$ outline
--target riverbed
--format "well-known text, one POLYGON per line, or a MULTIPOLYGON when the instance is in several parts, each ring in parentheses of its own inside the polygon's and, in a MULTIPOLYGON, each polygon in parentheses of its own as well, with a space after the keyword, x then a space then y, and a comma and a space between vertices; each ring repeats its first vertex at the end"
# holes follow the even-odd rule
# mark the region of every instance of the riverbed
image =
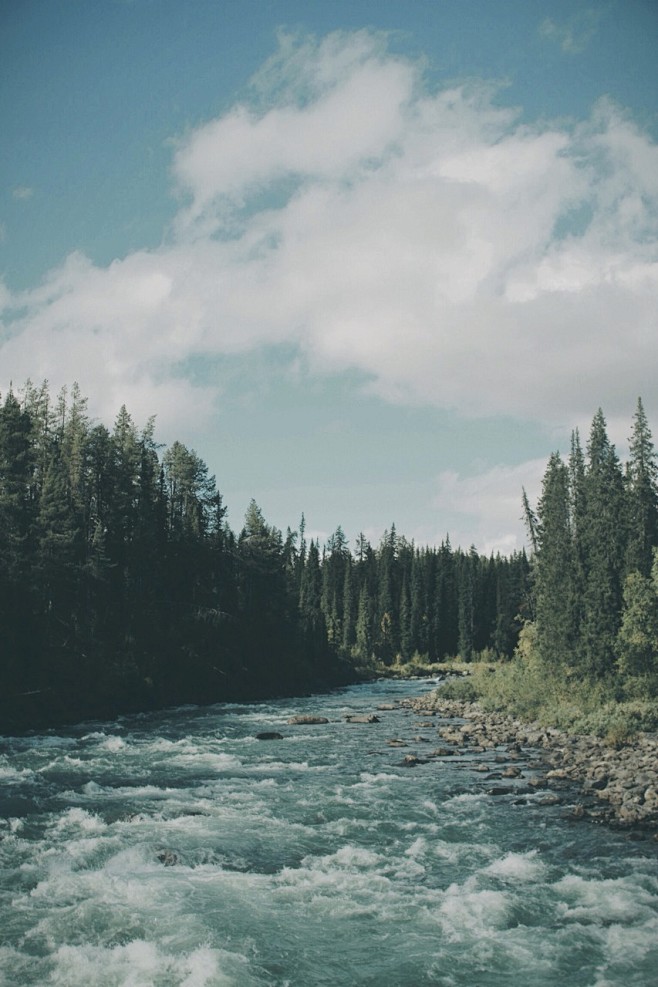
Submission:
MULTIPOLYGON (((0 979, 9 984, 111 987, 358 987, 420 987, 432 984, 448 987, 655 987, 658 968, 658 845, 614 829, 573 818, 570 790, 562 788, 552 804, 544 787, 534 791, 512 777, 499 787, 486 767, 493 757, 501 774, 509 767, 506 750, 435 756, 442 719, 425 719, 399 703, 435 684, 382 681, 295 700, 185 708, 84 724, 39 735, 0 739, 0 979), (287 721, 302 714, 326 718, 327 723, 293 725, 287 721), (348 723, 347 716, 377 712, 378 723, 348 723)), ((541 769, 539 751, 525 750, 525 777, 541 769)))

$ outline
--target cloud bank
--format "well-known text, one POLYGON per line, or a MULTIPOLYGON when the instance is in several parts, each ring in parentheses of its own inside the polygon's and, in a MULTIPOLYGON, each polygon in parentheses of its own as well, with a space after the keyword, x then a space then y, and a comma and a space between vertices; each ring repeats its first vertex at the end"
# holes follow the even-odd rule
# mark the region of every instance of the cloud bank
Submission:
POLYGON ((526 123, 519 112, 501 105, 496 87, 478 80, 434 91, 428 86, 420 64, 390 54, 382 36, 364 31, 315 39, 281 36, 279 49, 254 80, 248 98, 177 141, 171 173, 180 205, 171 230, 160 250, 134 252, 102 268, 73 253, 35 289, 19 294, 0 289, 3 383, 48 377, 55 386, 78 378, 98 415, 113 414, 124 400, 137 415, 157 413, 161 423, 209 420, 220 397, 212 386, 197 387, 185 370, 193 361, 285 343, 312 373, 363 372, 371 389, 388 401, 435 405, 466 415, 511 415, 559 426, 588 419, 599 404, 629 421, 629 395, 643 394, 651 415, 658 351, 656 324, 658 280, 658 148, 625 111, 602 98, 584 121, 526 123))

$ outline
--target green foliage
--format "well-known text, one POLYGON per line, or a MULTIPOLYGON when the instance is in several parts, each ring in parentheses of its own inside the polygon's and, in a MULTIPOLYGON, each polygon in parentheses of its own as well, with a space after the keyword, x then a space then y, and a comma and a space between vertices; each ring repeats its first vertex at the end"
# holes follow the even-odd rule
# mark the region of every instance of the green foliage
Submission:
POLYGON ((620 671, 627 676, 642 677, 649 680, 658 674, 658 598, 654 582, 644 576, 638 570, 628 573, 624 586, 624 607, 622 620, 618 635, 618 662, 620 671))
POLYGON ((51 402, 46 383, 37 389, 28 382, 21 397, 10 391, 0 406, 0 729, 173 703, 251 698, 335 684, 393 667, 401 674, 422 674, 461 647, 467 659, 512 653, 528 597, 529 563, 524 553, 486 558, 452 549, 447 539, 439 548, 417 548, 390 528, 376 549, 361 535, 353 555, 339 526, 324 548, 305 539, 305 522, 285 535, 269 524, 253 500, 237 537, 227 526, 222 498, 203 459, 177 440, 160 455, 152 418, 140 433, 126 407, 121 407, 111 430, 89 422, 86 401, 75 384, 51 402))
POLYGON ((438 687, 437 692, 441 698, 466 702, 474 702, 478 700, 480 693, 475 683, 470 676, 468 677, 453 677, 449 678, 438 687))
POLYGON ((526 504, 526 514, 530 521, 535 543, 533 608, 536 615, 537 650, 543 666, 564 676, 572 672, 581 679, 606 680, 618 674, 651 677, 654 671, 658 631, 655 593, 650 582, 648 561, 658 535, 656 482, 658 475, 650 431, 639 400, 631 440, 631 458, 624 475, 613 445, 609 441, 601 409, 593 418, 585 459, 576 432, 573 437, 569 462, 566 466, 556 452, 549 460, 536 513, 526 504))

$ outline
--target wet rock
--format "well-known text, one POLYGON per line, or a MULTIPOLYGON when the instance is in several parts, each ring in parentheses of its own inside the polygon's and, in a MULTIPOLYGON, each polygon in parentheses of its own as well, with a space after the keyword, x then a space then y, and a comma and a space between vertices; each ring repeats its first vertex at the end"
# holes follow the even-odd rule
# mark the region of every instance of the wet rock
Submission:
POLYGON ((378 711, 392 711, 398 708, 395 703, 381 703, 376 706, 378 711))
POLYGON ((399 763, 399 766, 406 767, 413 767, 418 765, 427 763, 426 759, 419 758, 417 755, 409 754, 404 757, 403 761, 399 763))
POLYGON ((395 747, 407 747, 408 745, 404 740, 397 738, 392 738, 387 740, 388 746, 395 747))
POLYGON ((166 867, 174 866, 180 862, 180 859, 177 853, 170 849, 162 849, 157 854, 157 859, 166 867))
POLYGON ((350 714, 345 717, 346 722, 368 724, 377 723, 381 722, 380 718, 374 714, 350 714))
POLYGON ((518 767, 514 766, 509 766, 502 771, 502 778, 515 778, 522 777, 522 772, 518 767))
POLYGON ((499 796, 512 794, 516 794, 516 789, 511 786, 495 786, 487 790, 487 794, 491 796, 499 796))
POLYGON ((546 793, 538 799, 536 804, 543 806, 549 806, 561 804, 562 800, 557 794, 553 793, 546 793))
POLYGON ((603 775, 596 778, 590 778, 586 779, 583 785, 583 789, 586 791, 591 790, 599 791, 605 789, 608 784, 608 775, 603 775))
POLYGON ((277 740, 284 739, 282 734, 278 732, 274 731, 264 731, 256 734, 256 739, 261 740, 277 740))
MULTIPOLYGON (((403 700, 399 705, 409 707, 422 716, 427 716, 432 710, 444 720, 437 731, 444 744, 463 749, 453 753, 470 753, 480 749, 492 752, 487 756, 498 764, 513 768, 510 761, 527 760, 524 770, 541 771, 541 776, 526 781, 529 793, 547 785, 564 791, 577 785, 584 793, 583 805, 579 801, 571 811, 571 818, 586 818, 598 822, 615 823, 629 829, 633 827, 658 835, 658 733, 640 733, 626 744, 610 745, 598 737, 587 735, 569 735, 556 728, 546 728, 536 723, 525 723, 504 714, 484 711, 477 702, 445 699, 435 693, 417 700, 403 700), (593 805, 594 798, 605 804, 598 808, 593 805)), ((524 777, 520 774, 505 773, 507 777, 524 777)), ((439 756, 446 757, 445 748, 439 756)))
POLYGON ((328 718, 322 716, 306 715, 296 715, 291 717, 287 721, 289 725, 313 725, 326 724, 329 722, 328 718))

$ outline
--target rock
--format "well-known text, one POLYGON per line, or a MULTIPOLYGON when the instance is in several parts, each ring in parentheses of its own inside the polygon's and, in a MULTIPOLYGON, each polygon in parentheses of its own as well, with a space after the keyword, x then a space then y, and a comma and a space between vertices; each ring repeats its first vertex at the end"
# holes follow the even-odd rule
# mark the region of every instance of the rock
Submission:
POLYGON ((509 795, 510 794, 516 793, 516 788, 509 786, 495 786, 487 790, 487 794, 493 796, 509 795))
POLYGON ((392 747, 404 747, 408 746, 406 742, 397 738, 387 739, 387 744, 392 747))
MULTIPOLYGON (((443 721, 437 730, 443 744, 459 748, 451 751, 443 747, 434 752, 434 757, 444 757, 450 754, 469 754, 485 748, 491 765, 495 760, 507 777, 522 778, 523 774, 509 762, 523 758, 524 770, 541 773, 525 782, 528 793, 547 786, 565 792, 578 786, 586 798, 565 811, 572 818, 639 828, 644 833, 651 833, 658 842, 658 733, 639 733, 628 742, 613 746, 594 736, 581 734, 569 735, 559 728, 546 728, 538 723, 526 723, 504 714, 484 711, 477 702, 444 699, 437 692, 415 700, 402 700, 399 705, 411 709, 419 716, 438 715, 443 721), (600 808, 593 807, 593 796, 603 804, 600 808)), ((556 795, 551 791, 533 804, 555 804, 556 795)), ((491 790, 502 795, 505 786, 498 786, 491 790)), ((486 770, 486 766, 469 765, 475 770, 486 770)), ((517 787, 511 790, 518 796, 522 791, 517 787)))
POLYGON ((427 763, 426 759, 422 759, 413 754, 409 754, 404 757, 403 762, 400 762, 399 766, 408 767, 416 766, 420 764, 424 764, 427 763))
POLYGON ((502 778, 513 778, 522 777, 522 773, 520 769, 514 766, 509 766, 502 771, 502 778))
POLYGON ((351 714, 346 716, 346 721, 350 723, 362 723, 369 724, 381 722, 380 718, 373 714, 365 714, 361 715, 351 714))
POLYGON ((392 711, 398 708, 395 703, 381 703, 376 706, 378 711, 392 711))
POLYGON ((432 753, 432 757, 446 757, 455 756, 459 753, 456 749, 452 748, 436 748, 432 753))
POLYGON ((179 863, 179 857, 172 849, 163 849, 157 853, 157 859, 166 867, 173 866, 179 863))
POLYGON ((599 777, 586 779, 583 785, 583 789, 586 791, 591 790, 599 791, 606 788, 609 780, 607 775, 603 775, 599 777))
POLYGON ((554 793, 546 793, 537 800, 537 804, 544 806, 548 806, 561 804, 561 798, 554 793))
POLYGON ((264 731, 256 734, 256 739, 261 740, 277 740, 284 739, 282 734, 278 732, 274 731, 264 731))
POLYGON ((314 725, 325 724, 329 722, 328 718, 322 716, 304 715, 295 715, 287 720, 289 725, 314 725))

